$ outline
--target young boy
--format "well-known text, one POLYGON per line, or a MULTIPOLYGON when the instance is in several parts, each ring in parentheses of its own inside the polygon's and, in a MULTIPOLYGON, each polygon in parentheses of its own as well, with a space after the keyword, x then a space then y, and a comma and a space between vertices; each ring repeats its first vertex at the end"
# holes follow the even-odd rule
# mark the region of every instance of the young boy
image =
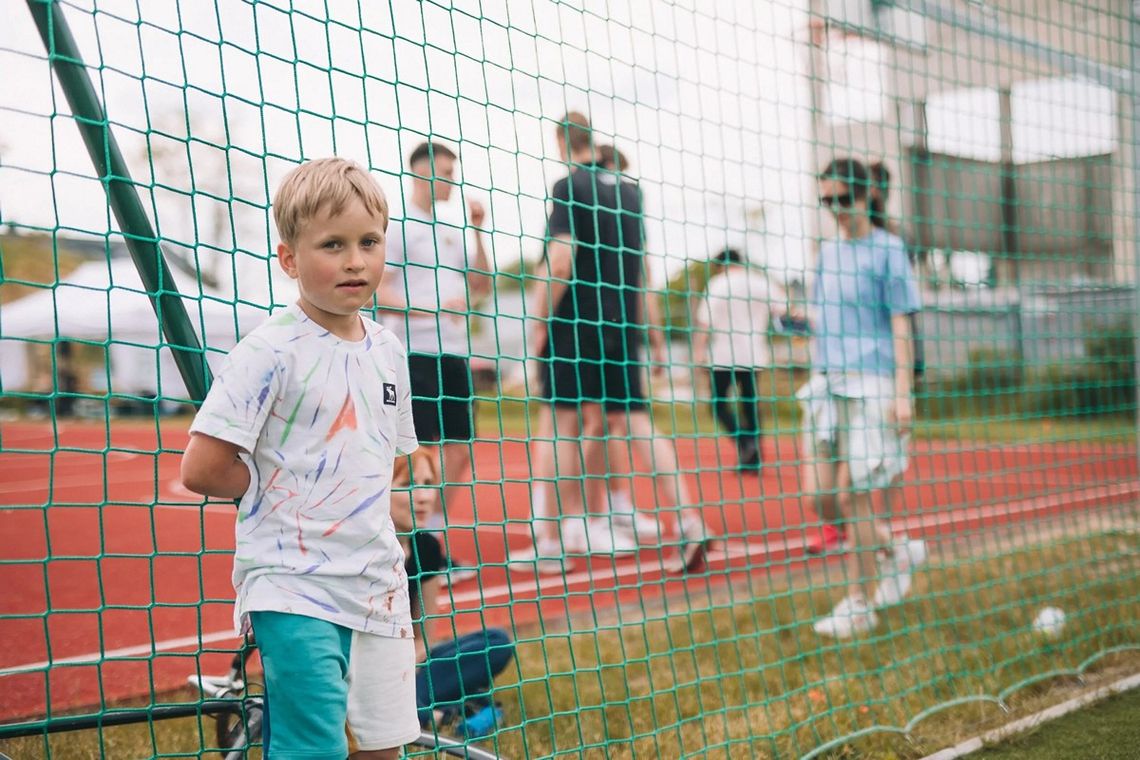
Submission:
POLYGON ((383 192, 363 168, 348 160, 330 158, 302 164, 285 177, 273 201, 280 267, 299 284, 300 299, 246 336, 231 352, 195 419, 182 464, 182 479, 188 489, 210 497, 239 498, 233 580, 237 594, 234 620, 243 631, 254 628, 264 666, 267 707, 265 744, 273 760, 344 760, 352 742, 354 760, 398 758, 402 746, 419 735, 415 695, 415 651, 403 554, 391 520, 389 499, 394 457, 416 450, 405 350, 391 332, 358 313, 371 302, 384 270, 388 206, 383 192))

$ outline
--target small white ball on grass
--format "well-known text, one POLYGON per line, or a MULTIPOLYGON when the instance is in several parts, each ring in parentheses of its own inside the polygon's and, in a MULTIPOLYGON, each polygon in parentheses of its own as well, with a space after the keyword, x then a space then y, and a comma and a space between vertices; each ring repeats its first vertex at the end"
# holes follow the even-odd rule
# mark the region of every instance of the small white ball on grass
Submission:
POLYGON ((1033 628, 1036 633, 1051 638, 1056 638, 1060 636, 1063 630, 1066 620, 1065 612, 1057 607, 1047 607, 1040 610, 1033 622, 1033 628))

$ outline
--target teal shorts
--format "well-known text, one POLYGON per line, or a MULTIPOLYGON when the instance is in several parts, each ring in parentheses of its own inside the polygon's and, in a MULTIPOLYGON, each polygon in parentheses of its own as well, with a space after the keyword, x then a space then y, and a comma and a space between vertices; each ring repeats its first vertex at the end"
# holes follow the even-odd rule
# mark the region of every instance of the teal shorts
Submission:
POLYGON ((415 692, 415 640, 383 637, 356 631, 325 621, 293 614, 254 611, 250 617, 263 665, 266 695, 264 737, 268 760, 345 760, 350 751, 400 748, 420 735, 415 692))

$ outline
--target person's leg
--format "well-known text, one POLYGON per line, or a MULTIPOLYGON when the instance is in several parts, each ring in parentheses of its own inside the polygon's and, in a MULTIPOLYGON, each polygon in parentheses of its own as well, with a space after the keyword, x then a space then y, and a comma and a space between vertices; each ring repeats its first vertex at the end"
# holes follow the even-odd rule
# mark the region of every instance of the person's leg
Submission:
POLYGON ((647 409, 639 407, 629 410, 626 420, 633 449, 648 466, 653 477, 658 497, 658 511, 662 506, 678 512, 678 532, 681 542, 678 565, 673 569, 681 572, 697 570, 702 565, 713 543, 713 533, 706 523, 700 510, 693 507, 689 491, 681 470, 675 447, 671 439, 660 434, 656 429, 647 409))
MULTIPOLYGON (((608 445, 608 441, 612 441, 612 436, 605 440, 598 440, 594 438, 584 438, 583 443, 585 510, 587 514, 608 514, 608 476, 614 465, 611 456, 612 447, 608 445)), ((609 431, 603 430, 603 435, 608 436, 609 431)))
POLYGON ((811 522, 813 518, 823 521, 818 530, 810 531, 804 549, 811 554, 820 554, 841 546, 846 538, 840 499, 848 481, 848 469, 840 459, 836 444, 839 432, 836 417, 836 403, 826 389, 825 378, 815 377, 797 393, 801 401, 803 425, 801 452, 800 487, 803 498, 810 501, 814 516, 803 515, 805 522, 811 522))
POLYGON ((443 444, 442 468, 443 496, 443 507, 446 512, 449 500, 454 503, 463 490, 467 490, 474 503, 470 480, 472 460, 472 446, 475 436, 473 387, 471 378, 469 360, 464 357, 445 355, 440 358, 440 390, 441 440, 443 444))
POLYGON ((546 405, 538 414, 534 427, 530 433, 530 443, 531 501, 532 515, 535 519, 544 520, 555 515, 554 505, 555 500, 554 485, 554 445, 553 438, 554 406, 546 405))
POLYGON ((534 565, 535 560, 545 555, 559 556, 563 554, 560 522, 563 511, 563 498, 565 494, 570 509, 582 499, 575 499, 562 480, 562 473, 580 471, 580 443, 581 425, 579 416, 582 394, 582 379, 579 372, 580 361, 556 357, 552 359, 542 359, 540 366, 541 396, 548 401, 548 414, 541 414, 532 438, 535 459, 532 469, 532 508, 534 548, 511 552, 512 561, 517 556, 520 570, 529 565, 534 569, 556 571, 552 562, 548 569, 542 564, 534 565))
POLYGON ((392 638, 353 630, 347 678, 348 690, 346 724, 352 760, 386 760, 398 758, 404 746, 419 736, 420 726, 417 710, 414 639, 408 638, 392 638))
POLYGON ((815 514, 826 523, 837 525, 841 524, 843 517, 839 502, 837 490, 840 480, 840 468, 835 456, 834 447, 829 443, 817 441, 805 447, 802 457, 800 480, 801 491, 811 502, 815 514))
MULTIPOLYGON (((603 429, 600 418, 600 407, 595 404, 583 404, 579 407, 571 406, 556 406, 554 416, 554 474, 556 501, 552 505, 561 518, 583 515, 582 472, 583 436, 600 436, 603 429)), ((560 541, 559 521, 551 520, 540 526, 540 540, 556 544, 560 541)))
MULTIPOLYGON (((409 375, 412 393, 413 420, 417 438, 421 445, 438 445, 442 436, 440 368, 440 356, 417 354, 408 354, 409 375)), ((441 497, 425 527, 434 530, 442 530, 446 522, 443 509, 443 501, 441 497)))
MULTIPOLYGON (((472 473, 472 444, 468 442, 447 442, 442 445, 441 477, 443 485, 442 494, 442 501, 445 514, 449 503, 455 504, 464 490, 470 491, 471 487, 470 477, 472 473)), ((474 505, 473 494, 470 502, 474 505)))
POLYGON ((437 645, 429 650, 425 664, 417 671, 417 702, 420 708, 420 719, 422 724, 426 713, 429 718, 432 711, 454 711, 461 708, 464 694, 457 666, 457 659, 467 636, 437 645))
POLYGON ((349 748, 344 729, 347 713, 349 690, 347 680, 352 631, 314 618, 275 612, 251 612, 250 616, 262 660, 267 701, 272 705, 267 713, 270 756, 281 758, 310 758, 340 760, 347 756, 349 748))
POLYGON ((606 466, 607 474, 604 498, 608 513, 629 513, 633 509, 631 476, 632 472, 632 454, 627 436, 616 434, 614 430, 607 426, 606 453, 606 466))
POLYGON ((714 367, 710 370, 711 376, 714 414, 727 434, 735 439, 739 432, 737 419, 731 403, 731 391, 733 383, 733 370, 728 368, 714 367))
POLYGON ((845 506, 849 505, 848 533, 850 537, 851 549, 847 556, 847 568, 848 596, 869 602, 872 598, 872 592, 878 573, 877 552, 890 547, 890 533, 886 531, 876 516, 873 504, 873 495, 871 491, 860 490, 851 492, 849 499, 842 500, 845 506))
POLYGON ((821 635, 844 638, 869 631, 877 624, 871 591, 879 574, 880 551, 890 552, 891 538, 889 528, 877 518, 874 507, 875 472, 879 470, 878 445, 883 420, 874 412, 879 401, 860 398, 836 398, 837 455, 846 465, 847 492, 836 499, 837 508, 843 513, 851 546, 846 565, 847 594, 828 616, 816 622, 814 629, 821 635))
POLYGON ((735 371, 735 379, 742 412, 738 448, 742 452, 752 452, 761 453, 761 426, 758 408, 759 400, 757 390, 755 370, 748 368, 740 368, 735 371))

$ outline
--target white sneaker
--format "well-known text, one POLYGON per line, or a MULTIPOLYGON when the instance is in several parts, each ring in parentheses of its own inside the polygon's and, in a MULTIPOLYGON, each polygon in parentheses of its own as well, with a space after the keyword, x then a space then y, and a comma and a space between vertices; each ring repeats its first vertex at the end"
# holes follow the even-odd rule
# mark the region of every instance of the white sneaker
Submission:
POLYGON ((855 635, 869 633, 877 624, 877 616, 862 598, 847 597, 840 601, 828 616, 819 620, 812 627, 818 635, 841 639, 848 639, 855 635))
POLYGON ((564 556, 560 544, 542 541, 537 544, 509 551, 506 561, 510 572, 546 575, 554 575, 563 574, 573 568, 573 561, 564 556))
POLYGON ((610 555, 625 554, 636 552, 639 544, 631 534, 622 531, 606 517, 591 518, 587 523, 586 534, 588 552, 592 554, 605 554, 610 555))
POLYGON ((708 554, 715 541, 714 534, 702 520, 687 520, 682 517, 679 528, 680 538, 678 561, 675 571, 681 573, 693 573, 700 572, 707 567, 708 554))
POLYGON ((636 509, 627 491, 622 489, 607 491, 614 533, 623 533, 634 539, 637 544, 659 544, 662 537, 660 525, 655 517, 636 509))
POLYGON ((588 521, 585 515, 560 518, 559 529, 561 539, 561 546, 558 554, 568 553, 573 554, 588 554, 590 550, 589 537, 590 529, 588 521))
POLYGON ((614 534, 625 536, 636 544, 658 544, 662 538, 660 526, 657 520, 651 516, 641 511, 631 509, 630 511, 615 511, 611 516, 614 534))
POLYGON ((914 571, 925 562, 927 555, 925 542, 918 540, 909 540, 902 538, 894 541, 892 554, 879 558, 879 581, 872 602, 873 609, 882 609, 901 603, 911 588, 914 571))

